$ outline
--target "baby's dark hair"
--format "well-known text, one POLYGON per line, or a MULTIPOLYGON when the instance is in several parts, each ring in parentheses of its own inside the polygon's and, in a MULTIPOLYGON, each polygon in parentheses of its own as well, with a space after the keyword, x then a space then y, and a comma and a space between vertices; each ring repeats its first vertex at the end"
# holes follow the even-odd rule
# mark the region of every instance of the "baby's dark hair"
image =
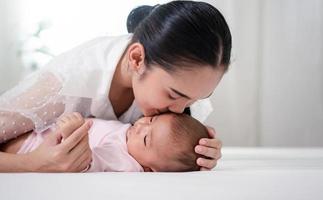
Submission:
POLYGON ((195 153, 194 147, 199 143, 200 138, 208 138, 208 130, 204 125, 194 118, 186 114, 178 114, 172 113, 173 118, 171 122, 171 130, 170 137, 173 150, 172 159, 179 165, 176 165, 176 169, 167 169, 170 171, 200 171, 200 166, 196 162, 198 157, 206 157, 199 154, 195 153))

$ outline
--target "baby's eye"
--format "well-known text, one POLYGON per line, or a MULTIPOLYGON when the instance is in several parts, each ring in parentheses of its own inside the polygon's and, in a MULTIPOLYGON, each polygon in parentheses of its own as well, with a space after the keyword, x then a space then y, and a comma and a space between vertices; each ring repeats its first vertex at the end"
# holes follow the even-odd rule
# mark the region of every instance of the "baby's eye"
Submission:
POLYGON ((144 144, 146 147, 146 140, 147 134, 144 138, 144 144))

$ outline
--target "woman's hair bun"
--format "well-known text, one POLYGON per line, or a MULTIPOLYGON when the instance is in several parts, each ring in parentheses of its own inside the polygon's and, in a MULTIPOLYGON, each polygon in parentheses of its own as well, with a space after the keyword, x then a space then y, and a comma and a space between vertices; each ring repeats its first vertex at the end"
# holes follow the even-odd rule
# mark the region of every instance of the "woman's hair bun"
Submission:
POLYGON ((142 5, 142 6, 137 7, 132 10, 129 14, 127 18, 127 29, 128 33, 134 33, 134 32, 136 28, 151 12, 157 5, 153 6, 146 5, 142 5))

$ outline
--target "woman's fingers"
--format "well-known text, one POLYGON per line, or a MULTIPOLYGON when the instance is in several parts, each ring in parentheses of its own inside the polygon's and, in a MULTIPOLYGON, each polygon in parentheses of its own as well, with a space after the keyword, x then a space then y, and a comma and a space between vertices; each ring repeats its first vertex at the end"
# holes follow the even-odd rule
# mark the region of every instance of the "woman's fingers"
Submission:
POLYGON ((74 160, 78 159, 78 157, 80 157, 86 150, 90 149, 88 141, 88 137, 84 137, 69 153, 69 154, 73 159, 74 157, 74 160))
POLYGON ((83 166, 84 166, 83 170, 88 164, 89 163, 84 163, 85 161, 89 159, 89 154, 90 150, 86 149, 78 156, 78 158, 76 159, 72 159, 75 161, 73 161, 71 166, 70 169, 71 167, 71 172, 78 172, 82 170, 83 169, 79 169, 83 166))
POLYGON ((89 150, 85 152, 83 156, 82 154, 82 158, 79 159, 79 161, 78 165, 75 166, 78 166, 74 169, 76 169, 76 172, 81 172, 88 168, 92 160, 92 152, 93 151, 89 150))
MULTIPOLYGON (((84 160, 88 159, 92 156, 87 152, 91 152, 88 142, 88 139, 86 135, 69 153, 65 153, 67 154, 66 157, 67 158, 66 162, 63 166, 63 167, 62 171, 71 172, 78 172, 82 170, 79 170, 80 164, 81 166, 83 161, 84 163, 84 160)), ((84 167, 85 168, 87 164, 83 163, 84 167)))
POLYGON ((88 136, 85 136, 69 153, 72 158, 73 162, 73 165, 70 167, 76 170, 79 170, 79 168, 83 168, 79 171, 81 171, 86 168, 87 165, 90 164, 91 159, 92 155, 92 152, 89 145, 89 140, 88 136), (86 162, 84 161, 88 160, 88 162, 86 162))
POLYGON ((195 148, 195 152, 208 158, 198 158, 197 160, 197 164, 202 167, 201 170, 209 170, 215 167, 217 163, 217 160, 221 158, 222 155, 221 154, 222 143, 219 139, 215 138, 210 139, 208 138, 202 138, 199 142, 199 146, 198 144, 195 148))
POLYGON ((203 167, 202 168, 201 166, 200 171, 208 171, 213 170, 208 168, 203 167))
POLYGON ((216 160, 220 159, 222 155, 221 154, 221 150, 219 149, 212 148, 199 145, 198 144, 195 148, 195 152, 199 154, 207 157, 212 159, 216 159, 216 160))
POLYGON ((198 158, 197 161, 197 163, 200 167, 201 165, 201 171, 202 169, 206 170, 210 170, 216 166, 217 162, 217 160, 213 159, 198 158))
POLYGON ((216 134, 216 132, 214 128, 207 126, 206 127, 208 131, 209 137, 214 138, 215 138, 216 134))
POLYGON ((57 147, 62 149, 63 151, 68 152, 72 150, 82 139, 83 137, 87 136, 89 130, 92 124, 92 122, 91 120, 86 123, 85 123, 79 128, 75 131, 63 142, 57 146, 57 147))
POLYGON ((221 149, 222 147, 222 143, 220 139, 216 138, 203 138, 199 140, 199 145, 200 145, 212 148, 221 149))

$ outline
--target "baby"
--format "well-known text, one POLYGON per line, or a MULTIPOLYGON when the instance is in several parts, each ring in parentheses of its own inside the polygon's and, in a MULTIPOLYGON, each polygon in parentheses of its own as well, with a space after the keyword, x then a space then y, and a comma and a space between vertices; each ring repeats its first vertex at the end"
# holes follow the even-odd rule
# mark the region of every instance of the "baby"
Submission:
MULTIPOLYGON (((178 171, 196 171, 200 169, 196 163, 196 159, 203 156, 195 153, 194 148, 200 139, 208 137, 207 129, 197 120, 185 114, 178 114, 169 113, 148 117, 143 117, 136 121, 134 125, 122 123, 118 121, 111 121, 96 119, 90 119, 94 122, 89 132, 89 144, 92 151, 92 160, 90 165, 83 171, 92 172, 120 171, 127 172, 134 172, 151 171, 155 172, 178 171)), ((39 146, 47 135, 53 133, 52 129, 48 129, 40 133, 34 132, 21 136, 16 139, 10 141, 2 147, 2 151, 13 153, 23 154, 32 151, 39 146)), ((65 115, 57 120, 56 126, 62 134, 63 139, 67 138, 74 129, 84 123, 84 120, 80 114, 75 113, 65 115)))

